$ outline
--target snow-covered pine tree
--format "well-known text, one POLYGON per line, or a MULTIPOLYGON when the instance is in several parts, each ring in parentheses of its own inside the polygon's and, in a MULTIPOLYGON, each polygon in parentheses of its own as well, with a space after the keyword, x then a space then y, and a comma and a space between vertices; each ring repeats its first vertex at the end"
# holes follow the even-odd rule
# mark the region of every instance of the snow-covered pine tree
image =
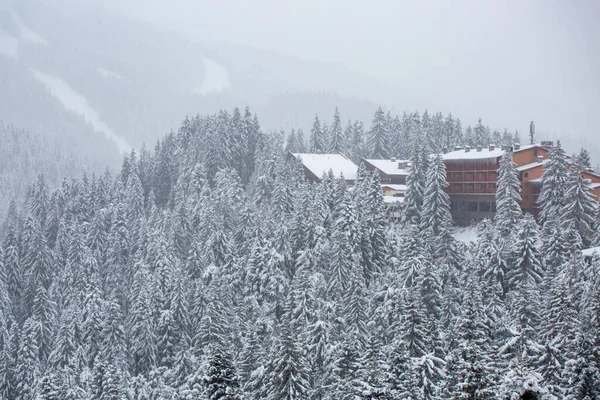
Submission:
POLYGON ((309 145, 308 149, 309 153, 325 153, 327 148, 327 144, 325 140, 324 134, 321 128, 321 124, 317 115, 315 118, 311 130, 309 138, 309 145))
POLYGON ((420 226, 420 220, 424 193, 426 182, 427 158, 423 156, 425 153, 421 138, 418 136, 412 140, 413 146, 410 159, 411 163, 406 181, 407 188, 403 208, 402 221, 404 225, 411 224, 416 226, 420 226))
POLYGON ((564 229, 570 228, 575 230, 579 235, 584 246, 587 247, 595 240, 594 223, 598 205, 591 192, 591 184, 589 180, 583 177, 580 170, 575 165, 569 175, 564 205, 561 211, 561 224, 564 229))
POLYGON ((544 171, 542 177, 542 187, 538 199, 538 203, 540 207, 540 220, 544 227, 547 221, 554 220, 560 215, 564 206, 565 198, 566 185, 568 178, 568 168, 566 156, 560 141, 557 141, 555 146, 553 146, 549 153, 549 160, 544 166, 544 171))
POLYGON ((389 158, 389 133, 387 130, 385 115, 381 107, 379 107, 376 112, 373 118, 371 127, 368 136, 367 145, 368 153, 370 158, 383 159, 389 158))
POLYGON ((215 344, 210 346, 208 353, 208 365, 206 373, 203 379, 206 399, 213 400, 221 399, 224 400, 239 400, 242 398, 239 393, 240 384, 232 357, 228 350, 223 345, 215 344))
POLYGON ((581 148, 578 154, 573 157, 573 164, 580 169, 584 170, 591 169, 592 167, 591 163, 590 154, 588 150, 584 148, 581 148))
POLYGON ((455 245, 451 232, 452 222, 452 217, 450 211, 450 200, 448 195, 444 190, 447 186, 445 165, 440 154, 430 159, 423 199, 423 205, 421 210, 420 223, 421 232, 427 240, 430 247, 434 250, 436 257, 443 259, 451 265, 456 264, 455 245))
POLYGON ((495 220, 498 226, 500 232, 504 238, 508 238, 516 232, 518 221, 522 214, 521 209, 521 185, 515 163, 514 164, 511 152, 505 152, 500 161, 500 167, 498 171, 498 177, 496 193, 496 211, 495 220))
POLYGON ((345 154, 347 150, 347 146, 344 133, 342 127, 342 125, 338 108, 336 107, 334 114, 333 121, 329 131, 328 153, 341 153, 345 154))
POLYGON ((537 224, 531 215, 527 214, 520 225, 514 245, 514 262, 511 264, 507 273, 507 282, 509 288, 514 289, 527 281, 531 281, 537 284, 541 283, 544 275, 544 268, 539 251, 539 233, 537 224))
POLYGON ((273 368, 269 378, 268 391, 268 399, 279 400, 308 399, 310 388, 308 380, 309 374, 307 362, 303 353, 299 346, 298 338, 294 335, 294 328, 291 318, 291 314, 294 307, 292 302, 291 295, 287 303, 283 319, 279 328, 279 333, 274 345, 274 357, 271 361, 273 368))

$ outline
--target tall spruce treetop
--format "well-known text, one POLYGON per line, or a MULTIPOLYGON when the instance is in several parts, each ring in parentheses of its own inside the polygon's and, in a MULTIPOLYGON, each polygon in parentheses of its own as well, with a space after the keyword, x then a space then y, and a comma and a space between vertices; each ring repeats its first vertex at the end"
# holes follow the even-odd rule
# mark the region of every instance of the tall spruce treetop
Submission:
POLYGON ((435 238, 439 237, 442 232, 447 230, 451 226, 450 201, 449 196, 444 190, 448 185, 446 178, 446 167, 440 154, 431 159, 427 173, 427 180, 424 193, 423 204, 421 212, 421 229, 430 237, 435 238))
POLYGON ((330 140, 328 146, 328 153, 346 153, 346 144, 345 135, 343 131, 339 112, 337 106, 334 114, 333 122, 330 128, 329 135, 330 140))
POLYGON ((579 152, 573 159, 575 165, 582 169, 588 169, 592 168, 591 163, 590 157, 590 153, 585 148, 581 148, 579 152))
POLYGON ((562 209, 562 223, 563 227, 571 227, 577 231, 583 243, 587 248, 595 239, 594 226, 594 219, 598 205, 591 192, 591 184, 589 180, 583 177, 579 169, 575 165, 569 176, 569 180, 567 190, 565 194, 565 204, 562 209))
POLYGON ((568 178, 568 167, 565 153, 559 140, 556 144, 550 151, 549 156, 549 161, 545 164, 542 179, 542 186, 538 201, 541 208, 540 215, 540 219, 543 225, 548 221, 553 219, 560 215, 561 211, 564 206, 566 185, 568 178))
POLYGON ((502 234, 509 234, 515 231, 518 221, 522 214, 521 207, 521 184, 519 180, 518 173, 516 166, 512 159, 512 153, 506 152, 500 160, 499 177, 497 182, 496 199, 496 214, 495 219, 502 234))
POLYGON ((541 262, 541 258, 538 247, 539 237, 538 227, 532 215, 527 214, 524 219, 520 227, 515 245, 515 249, 516 259, 513 266, 508 273, 509 286, 515 288, 529 280, 538 284, 542 281, 544 274, 543 266, 541 262))
POLYGON ((371 158, 381 159, 385 159, 389 158, 388 150, 389 148, 389 135, 387 128, 386 117, 381 107, 379 107, 376 112, 373 119, 367 143, 367 147, 371 158))
POLYGON ((311 130, 309 138, 309 153, 326 153, 327 145, 318 115, 316 115, 311 130))
POLYGON ((403 209, 403 215, 402 220, 405 224, 410 223, 418 226, 420 223, 421 208, 423 203, 423 198, 426 182, 427 158, 422 136, 418 133, 412 141, 413 145, 411 153, 411 165, 408 176, 406 180, 407 189, 403 209))

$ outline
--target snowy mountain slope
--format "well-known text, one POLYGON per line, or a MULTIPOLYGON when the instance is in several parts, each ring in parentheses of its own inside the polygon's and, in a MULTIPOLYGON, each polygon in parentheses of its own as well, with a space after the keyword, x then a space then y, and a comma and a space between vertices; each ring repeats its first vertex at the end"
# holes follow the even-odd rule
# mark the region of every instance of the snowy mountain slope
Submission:
MULTIPOLYGON (((264 116, 262 120, 264 129, 308 128, 316 112, 328 119, 337 105, 343 117, 370 119, 375 108, 372 102, 357 99, 347 88, 372 87, 373 99, 386 100, 385 87, 371 78, 334 66, 326 66, 305 62, 289 56, 230 45, 194 42, 177 34, 156 28, 148 23, 128 19, 87 2, 28 0, 11 6, 0 12, 0 67, 6 80, 0 83, 4 99, 0 99, 0 118, 29 130, 43 132, 45 126, 67 131, 73 122, 69 107, 54 115, 46 111, 47 104, 56 102, 56 98, 29 70, 33 69, 59 80, 83 98, 109 132, 90 126, 91 119, 82 117, 83 113, 77 112, 78 124, 86 127, 78 131, 71 131, 68 135, 83 138, 102 136, 119 137, 133 147, 139 147, 143 141, 151 144, 174 126, 178 126, 185 115, 207 114, 226 108, 250 106, 252 110, 264 116), (33 120, 28 116, 33 108, 40 114, 33 120), (9 97, 14 104, 6 104, 9 97)), ((117 146, 109 144, 107 151, 116 152, 117 146)), ((97 151, 96 146, 87 150, 97 151)))
POLYGON ((232 87, 227 69, 220 63, 207 57, 203 57, 204 73, 202 84, 197 88, 193 90, 193 91, 202 95, 227 91, 231 91, 232 87))
POLYGON ((132 148, 125 138, 116 133, 103 121, 95 110, 90 107, 86 98, 72 89, 69 85, 59 78, 44 73, 34 69, 30 69, 37 80, 45 85, 50 93, 57 98, 66 109, 80 116, 89 123, 90 123, 95 130, 103 133, 111 141, 115 143, 120 153, 125 154, 129 152, 132 148))

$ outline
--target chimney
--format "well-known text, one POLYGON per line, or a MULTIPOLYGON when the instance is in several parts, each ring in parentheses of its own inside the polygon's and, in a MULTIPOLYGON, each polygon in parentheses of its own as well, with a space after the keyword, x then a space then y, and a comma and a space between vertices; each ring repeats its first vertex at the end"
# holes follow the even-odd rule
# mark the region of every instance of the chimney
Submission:
POLYGON ((543 156, 537 156, 537 159, 538 163, 542 163, 544 159, 543 156))
POLYGON ((491 151, 495 150, 495 146, 494 144, 490 144, 489 147, 489 151, 491 151))
POLYGON ((392 162, 396 162, 396 157, 392 156, 391 159, 392 162))
POLYGON ((520 149, 520 145, 519 143, 515 143, 514 146, 514 150, 518 150, 520 149))
POLYGON ((481 146, 477 146, 476 149, 477 152, 481 152, 482 151, 482 147, 481 146))
POLYGON ((462 147, 460 146, 455 146, 454 149, 456 151, 458 151, 462 149, 462 147))
POLYGON ((470 152, 471 148, 470 146, 466 146, 465 149, 465 153, 466 153, 470 152))

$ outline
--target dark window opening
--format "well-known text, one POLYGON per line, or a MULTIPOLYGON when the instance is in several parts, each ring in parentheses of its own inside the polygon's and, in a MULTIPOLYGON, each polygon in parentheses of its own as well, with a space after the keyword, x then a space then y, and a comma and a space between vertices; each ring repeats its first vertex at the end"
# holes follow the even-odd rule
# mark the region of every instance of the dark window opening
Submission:
POLYGON ((492 212, 496 212, 496 202, 492 202, 491 205, 491 210, 492 212))
POLYGON ((467 204, 467 208, 469 212, 477 212, 478 208, 478 203, 476 202, 468 202, 467 204))
POLYGON ((491 206, 490 202, 479 202, 479 211, 482 212, 490 212, 491 208, 491 206))

